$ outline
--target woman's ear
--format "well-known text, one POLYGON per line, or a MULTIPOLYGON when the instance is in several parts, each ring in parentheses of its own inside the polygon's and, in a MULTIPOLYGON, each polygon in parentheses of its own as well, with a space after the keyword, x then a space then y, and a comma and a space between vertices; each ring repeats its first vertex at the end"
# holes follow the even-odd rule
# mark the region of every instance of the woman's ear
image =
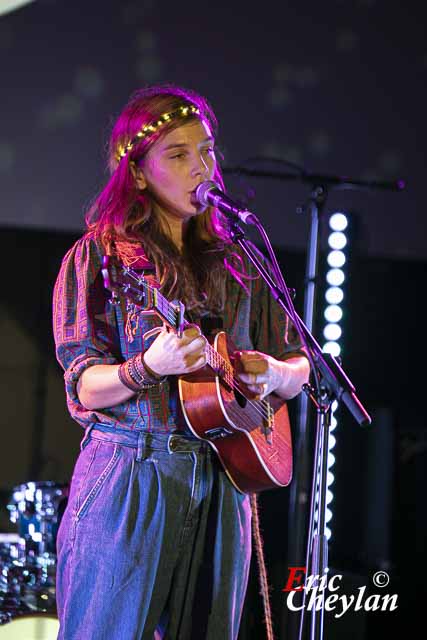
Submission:
POLYGON ((143 171, 141 167, 137 166, 135 162, 130 162, 130 168, 135 179, 138 189, 142 191, 143 190, 147 188, 147 184, 143 171))

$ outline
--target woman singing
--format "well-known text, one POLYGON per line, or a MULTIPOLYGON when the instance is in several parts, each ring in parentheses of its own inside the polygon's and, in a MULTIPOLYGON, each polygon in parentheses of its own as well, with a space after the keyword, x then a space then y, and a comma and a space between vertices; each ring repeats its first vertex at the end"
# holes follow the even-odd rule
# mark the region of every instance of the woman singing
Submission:
POLYGON ((166 84, 135 91, 115 123, 109 145, 110 179, 87 214, 87 230, 64 257, 54 290, 54 329, 57 357, 64 370, 68 406, 72 417, 86 430, 71 482, 69 500, 58 533, 57 603, 61 640, 137 640, 151 638, 221 640, 237 638, 248 577, 251 549, 251 512, 249 495, 236 490, 209 444, 192 434, 180 408, 177 380, 180 375, 196 371, 206 365, 206 337, 224 329, 236 344, 239 378, 252 399, 274 393, 287 400, 296 396, 308 378, 309 366, 282 311, 247 260, 231 242, 225 221, 216 209, 195 203, 195 188, 207 179, 224 186, 215 153, 216 118, 206 99, 194 92, 166 84), (189 326, 181 337, 166 328, 155 314, 140 314, 120 300, 113 304, 103 282, 102 257, 106 254, 114 264, 125 264, 140 273, 169 300, 183 301, 189 326))

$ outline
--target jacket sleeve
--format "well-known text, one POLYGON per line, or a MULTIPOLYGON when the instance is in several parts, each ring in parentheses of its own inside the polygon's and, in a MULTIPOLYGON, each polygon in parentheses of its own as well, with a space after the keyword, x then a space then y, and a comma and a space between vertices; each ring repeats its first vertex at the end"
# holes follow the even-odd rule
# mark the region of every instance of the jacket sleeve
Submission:
POLYGON ((102 252, 100 248, 90 235, 85 235, 73 245, 64 258, 54 287, 53 300, 53 329, 57 359, 65 372, 64 376, 69 410, 74 414, 77 408, 83 409, 80 404, 76 389, 77 381, 85 369, 96 364, 113 364, 121 361, 121 355, 114 308, 108 301, 108 292, 104 289, 101 270, 102 252))

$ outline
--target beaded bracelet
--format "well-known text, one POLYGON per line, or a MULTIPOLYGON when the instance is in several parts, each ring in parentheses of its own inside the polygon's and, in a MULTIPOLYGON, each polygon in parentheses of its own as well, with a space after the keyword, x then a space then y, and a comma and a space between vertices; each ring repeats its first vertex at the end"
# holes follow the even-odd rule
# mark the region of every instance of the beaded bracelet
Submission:
POLYGON ((140 385, 133 381, 127 370, 127 361, 119 365, 118 372, 118 376, 121 383, 126 387, 132 391, 136 392, 140 391, 140 385))
POLYGON ((123 385, 135 392, 153 387, 162 383, 165 381, 167 376, 159 376, 152 371, 144 362, 143 355, 140 353, 130 358, 120 365, 118 371, 118 376, 123 385))

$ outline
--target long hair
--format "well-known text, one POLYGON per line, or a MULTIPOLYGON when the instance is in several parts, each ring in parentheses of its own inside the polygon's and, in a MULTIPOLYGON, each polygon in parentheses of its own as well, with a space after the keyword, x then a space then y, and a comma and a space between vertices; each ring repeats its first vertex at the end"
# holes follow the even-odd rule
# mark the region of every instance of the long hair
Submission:
MULTIPOLYGON (((188 309, 219 312, 223 307, 225 275, 224 269, 229 269, 241 283, 245 276, 239 267, 239 258, 230 248, 230 237, 221 215, 215 208, 209 207, 202 213, 190 219, 184 242, 182 255, 168 236, 163 231, 147 190, 139 190, 132 170, 158 139, 183 124, 183 118, 177 117, 163 123, 160 129, 139 140, 136 136, 142 129, 182 106, 196 107, 198 113, 191 113, 185 117, 185 123, 199 119, 207 122, 213 134, 217 133, 217 120, 211 107, 205 98, 192 91, 169 84, 151 86, 138 90, 134 93, 118 117, 113 127, 108 147, 108 165, 110 172, 110 179, 94 201, 86 215, 87 228, 100 239, 105 252, 129 263, 142 245, 145 255, 155 266, 157 277, 165 296, 183 300, 188 309), (136 138, 136 143, 121 157, 120 153, 136 138)), ((223 189, 223 181, 220 169, 217 163, 214 179, 223 189)))

